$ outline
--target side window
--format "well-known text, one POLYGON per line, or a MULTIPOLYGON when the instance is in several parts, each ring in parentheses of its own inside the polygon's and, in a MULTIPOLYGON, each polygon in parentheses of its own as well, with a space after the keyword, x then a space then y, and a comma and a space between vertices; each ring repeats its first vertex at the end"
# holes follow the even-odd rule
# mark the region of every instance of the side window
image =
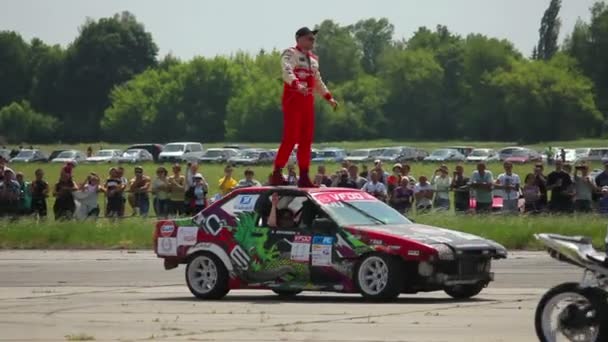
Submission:
POLYGON ((239 194, 222 205, 221 209, 230 215, 234 217, 238 214, 244 212, 253 212, 257 201, 260 195, 258 194, 239 194))

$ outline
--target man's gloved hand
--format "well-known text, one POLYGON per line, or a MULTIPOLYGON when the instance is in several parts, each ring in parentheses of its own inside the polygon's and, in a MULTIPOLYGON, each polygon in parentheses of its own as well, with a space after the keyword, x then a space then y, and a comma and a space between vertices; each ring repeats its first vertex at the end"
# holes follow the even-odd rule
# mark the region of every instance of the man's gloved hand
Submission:
POLYGON ((333 99, 333 98, 329 100, 329 104, 331 105, 335 112, 336 109, 337 110, 339 104, 338 103, 335 99, 333 99))

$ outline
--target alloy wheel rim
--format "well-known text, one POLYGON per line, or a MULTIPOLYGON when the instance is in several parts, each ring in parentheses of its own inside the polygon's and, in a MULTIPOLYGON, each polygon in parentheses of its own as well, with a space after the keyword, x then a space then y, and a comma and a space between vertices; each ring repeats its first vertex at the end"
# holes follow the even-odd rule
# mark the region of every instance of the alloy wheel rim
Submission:
POLYGON ((370 295, 377 295, 385 289, 388 283, 389 272, 387 263, 382 258, 375 256, 366 259, 360 266, 358 274, 359 285, 362 291, 370 295))
POLYGON ((189 269, 189 277, 191 286, 198 292, 204 294, 213 290, 217 284, 218 278, 218 273, 216 264, 212 259, 206 256, 199 256, 193 260, 189 269))

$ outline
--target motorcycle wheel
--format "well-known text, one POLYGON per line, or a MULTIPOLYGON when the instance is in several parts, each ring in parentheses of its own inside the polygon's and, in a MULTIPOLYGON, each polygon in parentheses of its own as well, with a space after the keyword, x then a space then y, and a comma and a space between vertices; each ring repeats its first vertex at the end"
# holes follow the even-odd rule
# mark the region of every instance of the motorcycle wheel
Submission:
POLYGON ((569 341, 592 342, 608 341, 608 334, 606 292, 597 288, 581 288, 578 283, 564 283, 549 290, 542 298, 537 307, 535 315, 535 327, 537 336, 541 342, 569 341))

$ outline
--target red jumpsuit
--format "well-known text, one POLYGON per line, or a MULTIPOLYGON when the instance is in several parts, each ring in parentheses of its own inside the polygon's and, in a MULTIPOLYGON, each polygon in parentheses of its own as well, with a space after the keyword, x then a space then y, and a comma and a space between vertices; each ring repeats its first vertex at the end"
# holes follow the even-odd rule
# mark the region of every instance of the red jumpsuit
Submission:
POLYGON ((283 70, 284 90, 282 100, 284 119, 283 138, 274 163, 275 170, 285 167, 296 144, 298 144, 297 157, 301 181, 305 176, 309 183, 308 172, 310 165, 312 144, 314 132, 314 93, 316 92, 329 101, 332 97, 321 77, 319 69, 318 57, 310 52, 304 52, 298 47, 286 49, 282 54, 281 61, 283 70), (299 84, 306 86, 307 90, 306 96, 297 89, 299 84))

